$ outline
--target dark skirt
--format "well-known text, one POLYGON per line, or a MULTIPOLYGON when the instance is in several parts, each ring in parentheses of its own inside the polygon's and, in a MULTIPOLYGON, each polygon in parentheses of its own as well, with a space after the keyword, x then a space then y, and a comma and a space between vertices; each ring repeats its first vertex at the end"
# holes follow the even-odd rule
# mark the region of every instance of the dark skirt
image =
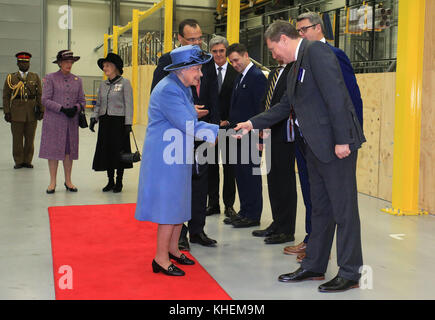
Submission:
POLYGON ((127 163, 120 161, 120 156, 121 152, 126 153, 131 153, 130 138, 130 134, 125 134, 125 117, 121 116, 115 116, 105 115, 100 117, 99 116, 98 138, 93 163, 93 170, 98 171, 104 171, 111 169, 131 168, 133 167, 132 163, 127 163))

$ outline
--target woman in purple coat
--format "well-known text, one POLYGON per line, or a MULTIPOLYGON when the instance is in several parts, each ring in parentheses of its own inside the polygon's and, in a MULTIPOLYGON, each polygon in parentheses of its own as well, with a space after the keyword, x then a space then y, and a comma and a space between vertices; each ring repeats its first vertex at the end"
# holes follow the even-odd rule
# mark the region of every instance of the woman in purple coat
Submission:
POLYGON ((48 163, 50 175, 50 183, 46 191, 49 195, 55 192, 58 163, 59 159, 63 161, 65 180, 64 185, 67 191, 77 192, 77 188, 72 184, 71 175, 73 160, 78 160, 78 146, 79 142, 78 131, 78 113, 85 108, 85 99, 81 79, 71 73, 72 64, 81 58, 73 56, 73 52, 66 50, 62 50, 57 55, 57 59, 53 63, 59 64, 60 70, 47 75, 43 80, 43 84, 42 103, 46 109, 43 120, 39 158, 48 159, 48 163))

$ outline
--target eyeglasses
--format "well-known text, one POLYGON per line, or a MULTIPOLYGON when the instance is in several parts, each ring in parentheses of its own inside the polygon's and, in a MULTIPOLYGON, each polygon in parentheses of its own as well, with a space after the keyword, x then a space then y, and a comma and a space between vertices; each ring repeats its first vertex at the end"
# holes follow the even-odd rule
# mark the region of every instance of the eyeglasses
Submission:
POLYGON ((226 50, 224 49, 215 49, 213 50, 212 48, 211 52, 215 54, 220 53, 221 54, 225 53, 226 50))
POLYGON ((186 38, 183 36, 182 36, 187 42, 192 43, 196 43, 201 42, 205 39, 204 38, 203 36, 196 38, 186 38))
POLYGON ((312 25, 299 28, 301 29, 297 29, 295 30, 299 33, 305 34, 309 28, 316 26, 318 24, 314 24, 312 25))

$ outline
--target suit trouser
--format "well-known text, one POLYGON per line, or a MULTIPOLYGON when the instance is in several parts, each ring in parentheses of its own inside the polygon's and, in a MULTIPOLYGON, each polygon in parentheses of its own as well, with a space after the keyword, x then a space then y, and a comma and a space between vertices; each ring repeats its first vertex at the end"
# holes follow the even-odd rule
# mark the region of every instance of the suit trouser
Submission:
POLYGON ((223 190, 222 194, 225 207, 233 207, 235 200, 236 186, 234 174, 234 170, 233 166, 229 162, 229 139, 227 136, 226 151, 226 156, 224 160, 224 153, 219 144, 215 145, 215 164, 208 164, 208 205, 211 207, 219 207, 219 199, 220 201, 219 193, 220 189, 219 160, 219 154, 221 154, 224 163, 222 164, 223 170, 223 190))
POLYGON ((298 173, 304 204, 306 209, 305 220, 305 225, 306 235, 303 241, 305 243, 307 243, 311 232, 311 216, 312 208, 310 192, 310 187, 308 173, 307 165, 304 152, 301 148, 300 143, 295 143, 295 152, 298 169, 298 173))
MULTIPOLYGON (((207 201, 208 181, 208 165, 206 164, 198 165, 200 174, 194 174, 192 177, 192 188, 191 219, 188 223, 188 228, 184 223, 181 232, 180 238, 186 237, 188 231, 190 235, 200 234, 199 233, 203 232, 206 220, 206 205, 207 201)), ((195 170, 196 163, 193 170, 195 170)))
MULTIPOLYGON (((259 171, 260 165, 254 164, 251 157, 251 152, 250 148, 242 147, 240 139, 237 142, 237 164, 234 165, 234 170, 240 202, 240 208, 239 215, 252 220, 260 220, 263 206, 262 191, 262 176, 259 174, 255 174, 254 171, 259 171), (242 163, 243 158, 242 153, 246 153, 247 151, 249 155, 248 163, 242 163)), ((257 151, 256 152, 261 156, 261 152, 257 151)))
POLYGON ((13 157, 16 164, 20 164, 24 163, 31 164, 33 158, 34 150, 34 141, 35 133, 37 125, 37 121, 21 122, 11 121, 11 129, 13 140, 13 157))
POLYGON ((281 136, 276 136, 272 131, 271 150, 271 159, 270 170, 267 176, 269 196, 273 220, 273 228, 276 233, 282 233, 290 235, 294 235, 295 230, 297 203, 297 197, 295 171, 295 143, 285 142, 281 136))
POLYGON ((335 231, 337 231, 337 263, 339 267, 338 275, 349 280, 358 280, 360 276, 360 268, 363 264, 361 243, 360 224, 357 195, 356 172, 357 151, 353 151, 349 156, 343 159, 336 159, 328 163, 321 163, 307 145, 306 150, 306 156, 311 190, 312 210, 311 222, 312 226, 312 231, 307 245, 306 256, 301 265, 303 269, 321 273, 325 273, 327 268, 335 231))

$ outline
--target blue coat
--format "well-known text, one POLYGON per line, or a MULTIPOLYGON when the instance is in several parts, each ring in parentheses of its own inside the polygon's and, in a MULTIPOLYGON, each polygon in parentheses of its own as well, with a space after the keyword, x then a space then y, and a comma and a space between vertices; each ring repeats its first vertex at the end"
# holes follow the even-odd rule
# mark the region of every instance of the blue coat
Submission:
POLYGON ((150 98, 148 114, 149 123, 147 128, 143 150, 143 158, 141 164, 138 189, 138 195, 135 216, 137 220, 154 222, 161 224, 179 224, 191 219, 191 189, 193 154, 193 145, 194 137, 214 143, 218 133, 219 126, 199 121, 193 103, 191 88, 185 87, 175 74, 171 73, 159 82, 153 90, 150 98), (210 134, 208 138, 203 137, 203 129, 207 129, 210 134))
POLYGON ((363 103, 361 98, 361 94, 358 86, 353 68, 349 59, 344 51, 331 45, 328 42, 327 44, 332 50, 336 56, 340 66, 345 84, 348 90, 350 97, 355 108, 356 114, 362 128, 363 124, 363 103))

